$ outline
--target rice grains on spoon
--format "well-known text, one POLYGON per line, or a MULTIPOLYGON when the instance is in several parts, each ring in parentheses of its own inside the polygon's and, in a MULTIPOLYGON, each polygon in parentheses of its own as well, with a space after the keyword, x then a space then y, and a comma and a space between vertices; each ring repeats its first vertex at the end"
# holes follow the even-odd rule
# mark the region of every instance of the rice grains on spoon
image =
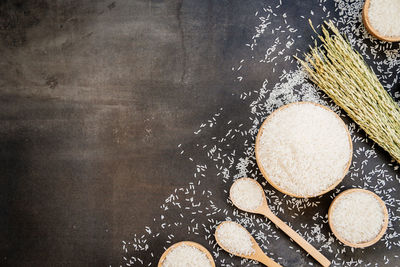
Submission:
POLYGON ((230 190, 230 198, 234 205, 240 209, 249 212, 261 214, 269 219, 279 228, 283 231, 323 266, 330 266, 330 261, 315 248, 291 228, 281 220, 269 209, 264 192, 260 184, 252 178, 242 178, 235 181, 230 190))
POLYGON ((277 263, 266 255, 265 254, 248 231, 244 227, 237 223, 230 221, 226 221, 218 225, 215 232, 215 237, 218 244, 226 251, 232 254, 237 256, 254 260, 258 261, 270 267, 283 267, 277 263))

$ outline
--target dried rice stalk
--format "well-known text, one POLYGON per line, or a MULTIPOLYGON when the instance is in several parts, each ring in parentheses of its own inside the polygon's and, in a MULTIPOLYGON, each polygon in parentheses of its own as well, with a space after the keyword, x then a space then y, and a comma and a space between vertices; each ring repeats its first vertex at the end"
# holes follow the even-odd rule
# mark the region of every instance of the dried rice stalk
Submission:
POLYGON ((319 34, 319 39, 323 42, 322 47, 314 46, 309 54, 305 54, 305 59, 304 61, 297 58, 301 64, 307 71, 311 80, 318 86, 342 108, 368 135, 373 140, 388 152, 396 161, 400 163, 400 108, 385 90, 372 70, 367 65, 360 54, 353 50, 348 42, 342 37, 335 25, 331 22, 325 23, 334 34, 330 35, 328 30, 322 26, 323 36, 319 34))

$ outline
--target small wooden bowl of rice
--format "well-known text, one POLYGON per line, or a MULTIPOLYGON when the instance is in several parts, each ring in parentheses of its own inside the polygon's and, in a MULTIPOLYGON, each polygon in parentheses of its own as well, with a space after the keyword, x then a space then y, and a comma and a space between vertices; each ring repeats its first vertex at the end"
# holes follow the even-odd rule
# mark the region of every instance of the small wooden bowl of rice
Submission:
POLYGON ((334 112, 328 108, 319 104, 310 102, 296 102, 280 107, 267 117, 261 126, 256 139, 255 148, 256 160, 259 168, 264 177, 274 188, 287 195, 300 198, 309 198, 321 195, 333 189, 342 181, 350 166, 352 158, 352 143, 350 134, 347 127, 341 118, 334 112))
POLYGON ((204 267, 215 267, 215 263, 211 254, 206 248, 199 244, 195 242, 189 241, 181 241, 170 246, 162 255, 159 260, 158 267, 176 267, 181 266, 204 267))
POLYGON ((400 6, 400 2, 393 2, 374 0, 366 0, 363 7, 362 15, 362 19, 365 27, 370 34, 379 39, 388 42, 400 42, 400 23, 396 12, 400 6), (395 4, 397 6, 388 6, 391 4, 395 4))
POLYGON ((328 218, 330 227, 335 236, 345 245, 357 248, 362 248, 370 246, 379 241, 387 230, 388 222, 388 211, 382 199, 374 193, 370 191, 362 189, 349 189, 339 194, 333 201, 330 206, 328 213, 328 218))

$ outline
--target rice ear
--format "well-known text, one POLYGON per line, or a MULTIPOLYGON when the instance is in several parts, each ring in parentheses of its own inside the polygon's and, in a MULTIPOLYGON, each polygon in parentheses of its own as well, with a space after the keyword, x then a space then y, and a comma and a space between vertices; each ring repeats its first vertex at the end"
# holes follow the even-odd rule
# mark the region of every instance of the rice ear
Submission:
MULTIPOLYGON (((369 137, 387 151, 396 161, 400 163, 400 108, 395 102, 384 88, 372 70, 365 62, 360 54, 353 50, 347 39, 342 36, 331 20, 324 23, 327 27, 322 26, 322 34, 318 36, 322 43, 322 47, 315 45, 309 54, 305 54, 304 61, 296 58, 308 74, 310 79, 331 98, 339 106, 366 132, 369 137), (329 30, 334 33, 330 34, 329 30)), ((315 29, 310 21, 311 28, 315 31, 315 29)))

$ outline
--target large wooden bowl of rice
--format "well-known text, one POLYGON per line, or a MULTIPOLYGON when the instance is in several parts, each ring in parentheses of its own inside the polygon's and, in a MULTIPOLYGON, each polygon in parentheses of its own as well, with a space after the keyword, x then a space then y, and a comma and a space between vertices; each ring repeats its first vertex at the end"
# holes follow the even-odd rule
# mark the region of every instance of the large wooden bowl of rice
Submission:
POLYGON ((309 198, 319 196, 333 189, 341 182, 348 171, 352 158, 352 143, 350 134, 347 127, 341 118, 334 112, 328 108, 319 104, 310 102, 296 102, 280 107, 267 117, 261 126, 256 139, 255 148, 256 160, 262 174, 271 185, 282 193, 299 198, 309 198))

